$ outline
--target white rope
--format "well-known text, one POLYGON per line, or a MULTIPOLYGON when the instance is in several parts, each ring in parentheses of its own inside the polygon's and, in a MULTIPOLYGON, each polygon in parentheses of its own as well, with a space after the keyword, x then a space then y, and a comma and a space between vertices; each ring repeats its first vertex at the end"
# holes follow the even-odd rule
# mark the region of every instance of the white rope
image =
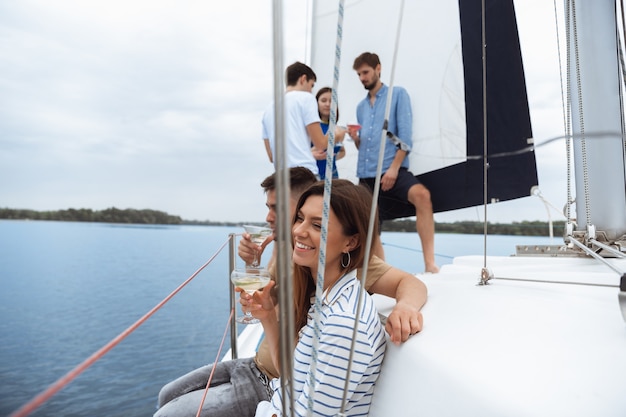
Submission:
MULTIPOLYGON (((333 82, 331 96, 331 107, 328 131, 329 135, 324 186, 323 205, 320 250, 318 265, 315 304, 313 319, 313 331, 312 364, 315 365, 318 359, 318 354, 320 334, 320 321, 324 287, 324 276, 326 256, 326 249, 328 229, 328 222, 332 184, 332 168, 334 160, 335 130, 336 126, 337 104, 337 92, 339 77, 339 69, 341 57, 342 34, 343 30, 344 0, 339 0, 337 32, 335 51, 335 59, 333 75, 333 82)), ((309 372, 309 390, 307 398, 307 415, 311 416, 313 411, 316 375, 316 366, 312 366, 309 372)))

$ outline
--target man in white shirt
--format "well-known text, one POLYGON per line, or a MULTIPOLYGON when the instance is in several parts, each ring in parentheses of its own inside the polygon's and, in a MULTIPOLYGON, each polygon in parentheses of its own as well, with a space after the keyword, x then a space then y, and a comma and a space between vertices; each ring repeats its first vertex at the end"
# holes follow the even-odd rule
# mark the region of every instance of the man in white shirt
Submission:
MULTIPOLYGON (((321 128, 317 102, 312 93, 316 80, 316 75, 310 67, 300 62, 295 62, 286 69, 286 89, 284 105, 285 109, 286 160, 283 168, 289 168, 299 166, 306 167, 319 177, 316 159, 325 155, 327 144, 327 139, 321 128), (314 147, 310 148, 312 142, 314 147)), ((278 168, 277 162, 274 157, 276 142, 274 120, 274 103, 272 103, 265 112, 262 120, 263 130, 263 138, 268 156, 270 161, 278 168)))

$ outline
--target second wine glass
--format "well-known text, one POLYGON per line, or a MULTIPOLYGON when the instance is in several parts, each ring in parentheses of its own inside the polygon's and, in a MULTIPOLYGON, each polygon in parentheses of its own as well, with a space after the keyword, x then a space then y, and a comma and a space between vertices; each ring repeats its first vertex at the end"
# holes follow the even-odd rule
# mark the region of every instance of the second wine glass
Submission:
MULTIPOLYGON (((246 266, 248 267, 234 269, 231 274, 231 281, 235 287, 241 288, 249 294, 252 295, 256 291, 266 286, 269 282, 270 278, 268 270, 264 268, 246 266)), ((259 320, 253 317, 249 311, 246 311, 243 316, 236 319, 238 323, 247 324, 259 323, 259 320)))

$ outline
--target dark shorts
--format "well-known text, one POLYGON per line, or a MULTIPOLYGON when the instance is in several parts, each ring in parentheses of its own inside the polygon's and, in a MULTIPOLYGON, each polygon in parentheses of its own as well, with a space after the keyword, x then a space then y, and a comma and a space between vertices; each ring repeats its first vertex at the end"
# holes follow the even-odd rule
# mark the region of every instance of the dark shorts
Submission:
MULTIPOLYGON (((408 201, 408 193, 410 188, 415 185, 421 182, 406 168, 399 168, 398 177, 392 189, 387 191, 380 190, 380 195, 398 200, 408 201)), ((374 186, 375 178, 361 178, 359 183, 366 184, 373 192, 374 186)))
MULTIPOLYGON (((406 168, 400 168, 397 179, 392 189, 387 191, 379 190, 378 208, 380 221, 403 217, 406 217, 415 215, 415 210, 412 204, 408 200, 408 193, 410 188, 415 185, 422 183, 406 168)), ((360 184, 367 186, 373 191, 374 189, 375 178, 360 178, 360 184)))

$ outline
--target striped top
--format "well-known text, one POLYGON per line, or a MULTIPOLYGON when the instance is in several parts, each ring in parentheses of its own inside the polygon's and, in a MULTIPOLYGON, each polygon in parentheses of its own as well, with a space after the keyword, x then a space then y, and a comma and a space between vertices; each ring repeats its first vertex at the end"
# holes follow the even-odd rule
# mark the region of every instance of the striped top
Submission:
MULTIPOLYGON (((312 353, 314 305, 309 311, 309 319, 306 326, 300 332, 300 336, 294 352, 294 379, 293 383, 295 400, 294 416, 306 416, 309 392, 309 371, 315 366, 314 416, 336 416, 340 410, 345 383, 360 287, 360 283, 356 277, 356 271, 351 271, 325 292, 320 319, 320 337, 317 362, 313 363, 312 353)), ((367 416, 376 381, 378 377, 385 350, 385 338, 384 329, 379 320, 378 313, 370 296, 364 293, 352 366, 349 380, 346 411, 346 416, 367 416)), ((257 408, 257 416, 281 415, 282 394, 279 380, 272 380, 272 386, 275 391, 270 403, 257 408)))

